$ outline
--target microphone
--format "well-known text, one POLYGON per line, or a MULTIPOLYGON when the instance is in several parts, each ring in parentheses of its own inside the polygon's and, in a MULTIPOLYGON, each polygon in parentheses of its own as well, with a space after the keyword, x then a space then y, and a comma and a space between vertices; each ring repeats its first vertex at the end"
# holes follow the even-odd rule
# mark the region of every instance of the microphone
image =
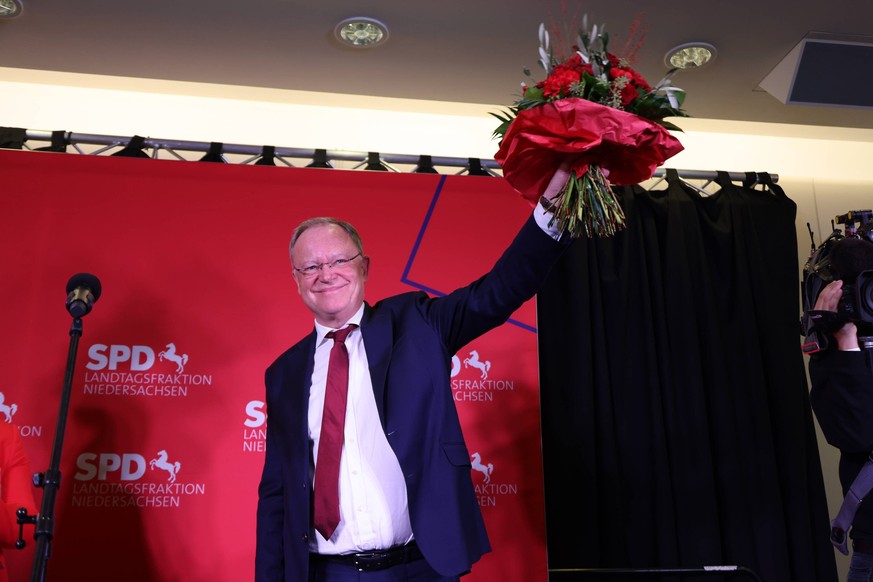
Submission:
POLYGON ((101 285, 96 276, 86 273, 80 273, 71 277, 67 284, 66 288, 67 294, 66 307, 71 316, 78 319, 82 317, 90 312, 94 303, 99 299, 102 290, 101 285))

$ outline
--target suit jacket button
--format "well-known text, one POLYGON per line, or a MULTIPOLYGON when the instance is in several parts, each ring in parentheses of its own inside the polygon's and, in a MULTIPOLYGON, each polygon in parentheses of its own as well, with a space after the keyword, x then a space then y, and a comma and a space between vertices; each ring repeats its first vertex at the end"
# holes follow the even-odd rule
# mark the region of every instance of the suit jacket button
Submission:
POLYGON ((304 533, 302 536, 302 541, 304 542, 308 542, 309 536, 308 538, 308 534, 304 533))

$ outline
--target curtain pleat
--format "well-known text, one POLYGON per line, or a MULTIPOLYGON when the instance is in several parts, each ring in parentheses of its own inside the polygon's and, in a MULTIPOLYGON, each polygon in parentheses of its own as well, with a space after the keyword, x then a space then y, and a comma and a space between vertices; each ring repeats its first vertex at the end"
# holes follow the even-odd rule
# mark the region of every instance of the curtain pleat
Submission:
POLYGON ((539 338, 547 532, 550 569, 599 568, 697 568, 713 565, 739 565, 750 569, 769 582, 836 582, 835 558, 828 540, 829 520, 802 356, 799 347, 799 276, 795 225, 796 206, 775 183, 754 187, 733 185, 725 173, 719 173, 718 192, 705 197, 669 170, 666 188, 649 192, 636 185, 619 188, 628 228, 611 238, 578 239, 552 274, 537 300, 539 338))

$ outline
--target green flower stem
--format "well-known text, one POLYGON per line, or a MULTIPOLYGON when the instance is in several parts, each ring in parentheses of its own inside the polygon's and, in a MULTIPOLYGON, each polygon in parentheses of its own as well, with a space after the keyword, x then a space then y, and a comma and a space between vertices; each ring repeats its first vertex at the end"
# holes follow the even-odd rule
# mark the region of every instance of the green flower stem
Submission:
POLYGON ((625 217, 617 198, 599 166, 591 165, 581 178, 573 174, 558 195, 559 200, 554 215, 559 229, 568 231, 573 238, 578 238, 583 234, 589 238, 593 236, 604 237, 611 236, 625 228, 625 217))

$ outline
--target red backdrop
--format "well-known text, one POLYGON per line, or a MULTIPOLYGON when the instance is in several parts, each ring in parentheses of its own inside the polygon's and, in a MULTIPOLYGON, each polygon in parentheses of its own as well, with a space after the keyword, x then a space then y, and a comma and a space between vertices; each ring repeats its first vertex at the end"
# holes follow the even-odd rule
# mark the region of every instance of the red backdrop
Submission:
MULTIPOLYGON (((263 370, 277 355, 312 329, 313 321, 296 294, 287 257, 289 234, 298 221, 313 215, 336 215, 357 224, 371 262, 367 301, 418 287, 439 294, 471 281, 491 266, 531 209, 501 178, 214 164, 0 150, 0 267, 5 289, 5 326, 0 353, 0 392, 17 408, 11 421, 19 427, 35 472, 47 470, 55 435, 72 319, 64 308, 66 283, 74 273, 89 272, 101 279, 103 295, 83 321, 61 461, 62 481, 55 509, 56 523, 47 573, 48 581, 239 581, 253 578, 255 515, 264 441, 263 370)), ((469 447, 491 471, 473 473, 494 550, 475 566, 468 580, 547 580, 534 305, 530 301, 505 324, 457 353, 453 388, 469 447), (488 371, 463 362, 475 350, 488 371)), ((13 582, 30 580, 35 543, 29 526, 24 551, 6 550, 13 582)))

